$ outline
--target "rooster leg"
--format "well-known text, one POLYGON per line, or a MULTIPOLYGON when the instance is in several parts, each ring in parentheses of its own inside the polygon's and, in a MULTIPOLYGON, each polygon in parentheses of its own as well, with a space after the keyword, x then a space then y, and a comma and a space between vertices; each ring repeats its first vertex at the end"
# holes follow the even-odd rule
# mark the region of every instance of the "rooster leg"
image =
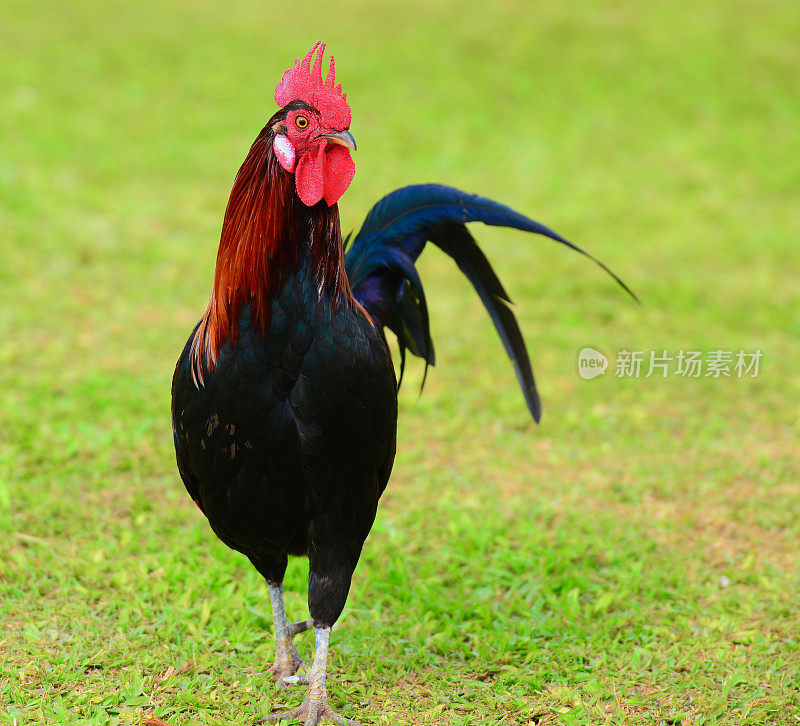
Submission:
POLYGON ((285 610, 282 583, 268 582, 270 592, 276 636, 276 657, 271 671, 277 682, 281 685, 304 683, 304 676, 295 676, 299 669, 306 670, 306 666, 293 642, 293 636, 312 627, 314 622, 310 620, 293 623, 289 623, 285 610))
POLYGON ((330 634, 330 626, 316 627, 316 645, 313 664, 308 674, 307 679, 309 686, 307 694, 300 706, 289 712, 271 714, 257 723, 277 723, 282 721, 303 720, 306 726, 316 726, 322 721, 326 721, 343 726, 362 726, 359 722, 343 717, 332 709, 328 702, 326 683, 326 674, 328 655, 328 646, 330 634))

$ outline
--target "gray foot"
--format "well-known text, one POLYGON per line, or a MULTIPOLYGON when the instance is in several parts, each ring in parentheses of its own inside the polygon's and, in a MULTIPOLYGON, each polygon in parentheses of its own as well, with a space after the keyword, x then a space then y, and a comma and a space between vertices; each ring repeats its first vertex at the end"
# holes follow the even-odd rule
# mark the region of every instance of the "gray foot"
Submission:
POLYGON ((297 683, 296 674, 300 671, 307 671, 306 666, 293 642, 294 636, 313 627, 313 620, 306 620, 295 623, 290 623, 286 616, 283 599, 283 592, 281 584, 269 583, 274 619, 276 638, 276 656, 270 671, 277 682, 281 687, 297 683))
POLYGON ((301 684, 305 682, 294 676, 300 671, 306 672, 307 667, 292 640, 293 636, 313 627, 313 620, 308 620, 295 623, 289 623, 287 629, 277 634, 276 657, 270 670, 277 683, 281 686, 301 684))
POLYGON ((348 719, 335 712, 330 706, 326 696, 322 699, 313 700, 307 695, 300 706, 290 711, 272 714, 257 722, 257 724, 274 723, 297 720, 301 721, 307 726, 315 726, 322 722, 328 722, 345 726, 363 726, 359 721, 348 719))
POLYGON ((326 676, 330 627, 317 627, 316 632, 316 644, 314 662, 308 674, 285 676, 284 681, 291 684, 308 684, 308 691, 300 706, 288 712, 274 713, 255 723, 261 724, 268 723, 278 723, 283 721, 302 720, 305 726, 316 726, 321 722, 325 721, 344 726, 363 726, 357 721, 348 719, 333 711, 328 702, 326 683, 326 676))

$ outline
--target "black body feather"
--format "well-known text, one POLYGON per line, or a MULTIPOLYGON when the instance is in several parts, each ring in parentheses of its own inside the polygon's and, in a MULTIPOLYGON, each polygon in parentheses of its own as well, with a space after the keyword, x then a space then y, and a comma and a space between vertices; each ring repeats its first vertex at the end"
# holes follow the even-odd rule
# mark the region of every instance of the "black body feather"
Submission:
POLYGON ((309 264, 304 264, 287 279, 272 304, 269 336, 265 339, 251 328, 247 308, 242 312, 236 345, 224 344, 213 372, 205 376, 205 384, 198 388, 191 377, 191 337, 179 360, 172 387, 173 430, 179 470, 186 486, 223 542, 248 556, 262 575, 272 582, 282 582, 289 554, 310 557, 309 607, 316 622, 332 625, 341 613, 360 551, 374 521, 379 497, 387 484, 395 452, 397 405, 394 372, 386 345, 367 317, 352 305, 333 306, 329 295, 320 293, 309 264))

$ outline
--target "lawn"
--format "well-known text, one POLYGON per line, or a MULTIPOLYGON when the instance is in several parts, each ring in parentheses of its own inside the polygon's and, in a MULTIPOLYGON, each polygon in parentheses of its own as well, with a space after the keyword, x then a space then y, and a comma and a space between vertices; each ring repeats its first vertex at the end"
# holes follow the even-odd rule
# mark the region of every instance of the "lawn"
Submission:
MULTIPOLYGON (((421 262, 439 360, 419 397, 422 366, 413 361, 402 390, 396 467, 333 638, 329 684, 333 707, 370 724, 797 724, 800 719, 800 456, 800 247, 800 4, 777 0, 522 2, 305 3, 3 0, 0 21, 0 724, 138 724, 154 716, 173 726, 246 724, 302 698, 299 690, 278 691, 268 673, 275 646, 266 587, 247 561, 220 544, 181 487, 172 452, 168 394, 174 362, 208 299, 222 215, 234 173, 272 109, 272 90, 284 69, 317 38, 328 40, 353 111, 357 176, 340 204, 344 229, 357 228, 370 205, 396 186, 433 180, 491 196, 543 221, 603 259, 640 294, 639 307, 588 261, 544 239, 498 229, 473 229, 515 301, 542 392, 545 416, 537 428, 529 418, 510 366, 478 299, 448 259, 432 249, 421 262), (615 362, 622 351, 762 352, 758 376, 617 376, 615 362), (585 345, 610 357, 607 375, 583 381, 575 363, 585 345)), ((286 576, 290 617, 304 617, 306 564, 296 560, 286 576)), ((310 656, 308 634, 298 644, 310 656)))

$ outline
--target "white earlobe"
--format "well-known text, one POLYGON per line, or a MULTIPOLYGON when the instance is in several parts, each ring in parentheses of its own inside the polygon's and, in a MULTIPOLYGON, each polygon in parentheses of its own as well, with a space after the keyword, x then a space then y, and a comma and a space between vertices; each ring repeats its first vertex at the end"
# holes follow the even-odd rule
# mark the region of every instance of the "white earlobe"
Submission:
POLYGON ((279 134, 275 136, 273 143, 273 150, 281 166, 289 173, 293 173, 295 168, 296 154, 294 147, 286 135, 279 134))

